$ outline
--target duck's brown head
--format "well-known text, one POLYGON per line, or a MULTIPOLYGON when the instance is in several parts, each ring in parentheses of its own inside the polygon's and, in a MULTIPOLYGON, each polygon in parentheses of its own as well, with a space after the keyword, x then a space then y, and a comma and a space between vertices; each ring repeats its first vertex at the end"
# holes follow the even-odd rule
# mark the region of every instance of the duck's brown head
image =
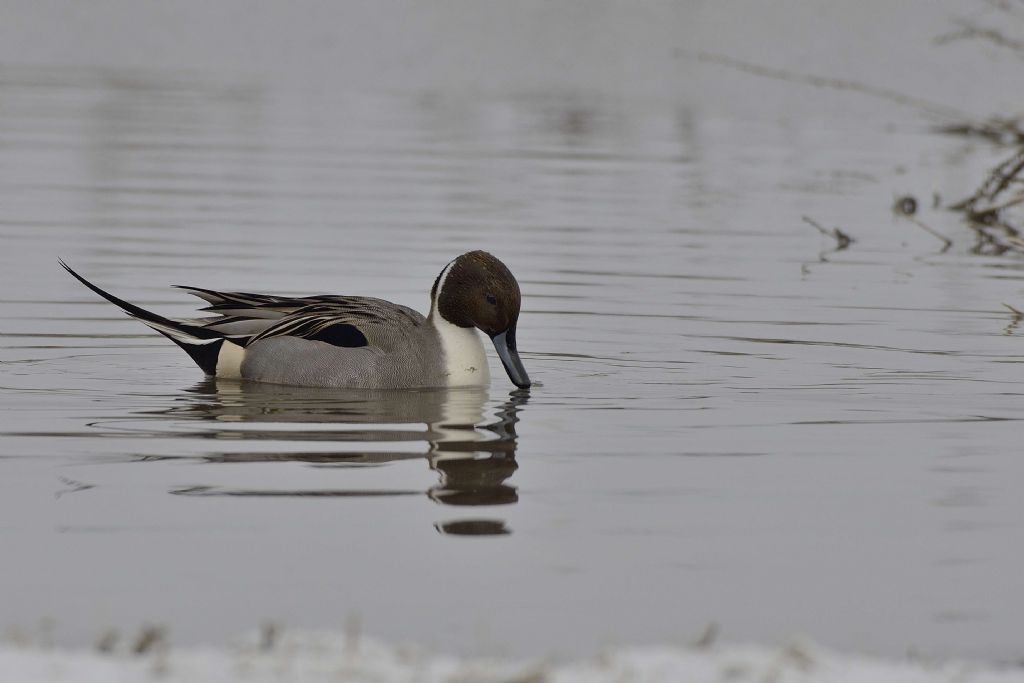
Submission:
POLYGON ((511 381, 521 388, 529 387, 531 383, 518 354, 516 344, 516 327, 520 311, 521 295, 518 283, 506 266, 494 256, 484 251, 470 251, 456 258, 439 275, 430 293, 437 313, 446 321, 459 327, 476 327, 491 339, 511 381))

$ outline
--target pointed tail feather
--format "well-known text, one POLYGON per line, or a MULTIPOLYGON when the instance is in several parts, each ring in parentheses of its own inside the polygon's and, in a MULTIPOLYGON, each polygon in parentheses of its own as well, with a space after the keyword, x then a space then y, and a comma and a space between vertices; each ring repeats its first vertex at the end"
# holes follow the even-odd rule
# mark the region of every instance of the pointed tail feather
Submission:
POLYGON ((118 307, 130 316, 137 319, 170 339, 186 351, 203 371, 210 375, 216 374, 216 365, 220 348, 225 336, 207 328, 166 318, 121 299, 91 283, 72 269, 63 260, 57 259, 61 266, 81 283, 100 296, 118 307))

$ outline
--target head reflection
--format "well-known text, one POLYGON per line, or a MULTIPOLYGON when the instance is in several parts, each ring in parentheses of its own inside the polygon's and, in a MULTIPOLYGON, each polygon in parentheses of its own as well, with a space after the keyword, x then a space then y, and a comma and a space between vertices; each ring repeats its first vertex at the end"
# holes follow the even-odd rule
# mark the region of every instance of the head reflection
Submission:
MULTIPOLYGON (((199 429, 191 430, 190 436, 241 443, 288 443, 288 452, 245 449, 207 453, 206 461, 244 463, 281 461, 304 462, 319 468, 349 469, 347 473, 338 472, 337 481, 353 481, 358 476, 350 470, 404 460, 425 459, 438 478, 428 489, 395 489, 383 490, 336 487, 311 489, 241 488, 196 485, 173 490, 173 494, 191 496, 292 497, 364 497, 425 495, 439 504, 454 506, 491 506, 517 503, 517 488, 507 483, 518 467, 515 459, 518 413, 528 400, 528 391, 517 390, 489 417, 487 408, 488 392, 481 389, 442 389, 394 391, 349 391, 325 390, 208 379, 193 387, 182 405, 161 414, 181 420, 199 421, 199 429)), ((459 535, 501 535, 511 533, 502 519, 454 519, 434 524, 439 533, 459 535)))

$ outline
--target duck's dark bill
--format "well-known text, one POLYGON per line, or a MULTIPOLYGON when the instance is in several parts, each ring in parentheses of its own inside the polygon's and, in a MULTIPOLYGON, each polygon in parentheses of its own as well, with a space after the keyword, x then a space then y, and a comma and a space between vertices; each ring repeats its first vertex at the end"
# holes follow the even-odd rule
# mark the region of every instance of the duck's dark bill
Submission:
POLYGON ((511 327, 504 332, 493 336, 492 340, 496 350, 511 381, 520 388, 526 388, 530 386, 531 382, 524 368, 516 348, 515 327, 511 327))

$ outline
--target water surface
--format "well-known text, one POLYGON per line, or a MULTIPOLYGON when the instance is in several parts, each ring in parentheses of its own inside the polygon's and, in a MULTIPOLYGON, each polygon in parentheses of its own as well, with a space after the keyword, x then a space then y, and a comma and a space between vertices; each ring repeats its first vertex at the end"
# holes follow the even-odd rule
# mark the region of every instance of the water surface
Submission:
POLYGON ((0 76, 0 294, 2 626, 31 629, 48 617, 60 642, 89 645, 106 629, 164 623, 176 642, 217 642, 268 619, 296 627, 338 628, 357 619, 372 634, 467 653, 589 652, 607 644, 690 640, 715 621, 727 639, 772 642, 803 632, 832 647, 898 655, 907 651, 1006 659, 1020 656, 1023 499, 1020 494, 1021 341, 1003 302, 1021 306, 1021 258, 973 255, 968 232, 927 200, 966 193, 1000 151, 939 136, 913 111, 893 120, 731 118, 703 113, 699 105, 550 92, 465 97, 441 92, 350 92, 307 104, 268 86, 151 71, 7 68, 0 76), (79 286, 56 265, 58 255, 104 288, 167 315, 188 315, 195 302, 170 284, 291 294, 367 293, 425 310, 433 277, 454 255, 477 247, 497 253, 519 278, 525 296, 518 341, 535 388, 514 392, 492 356, 495 380, 489 391, 329 392, 205 380, 181 351, 79 286), (950 251, 888 210, 898 191, 918 194, 925 219, 957 239, 950 251), (805 215, 850 233, 857 241, 842 252, 800 219, 805 215))

